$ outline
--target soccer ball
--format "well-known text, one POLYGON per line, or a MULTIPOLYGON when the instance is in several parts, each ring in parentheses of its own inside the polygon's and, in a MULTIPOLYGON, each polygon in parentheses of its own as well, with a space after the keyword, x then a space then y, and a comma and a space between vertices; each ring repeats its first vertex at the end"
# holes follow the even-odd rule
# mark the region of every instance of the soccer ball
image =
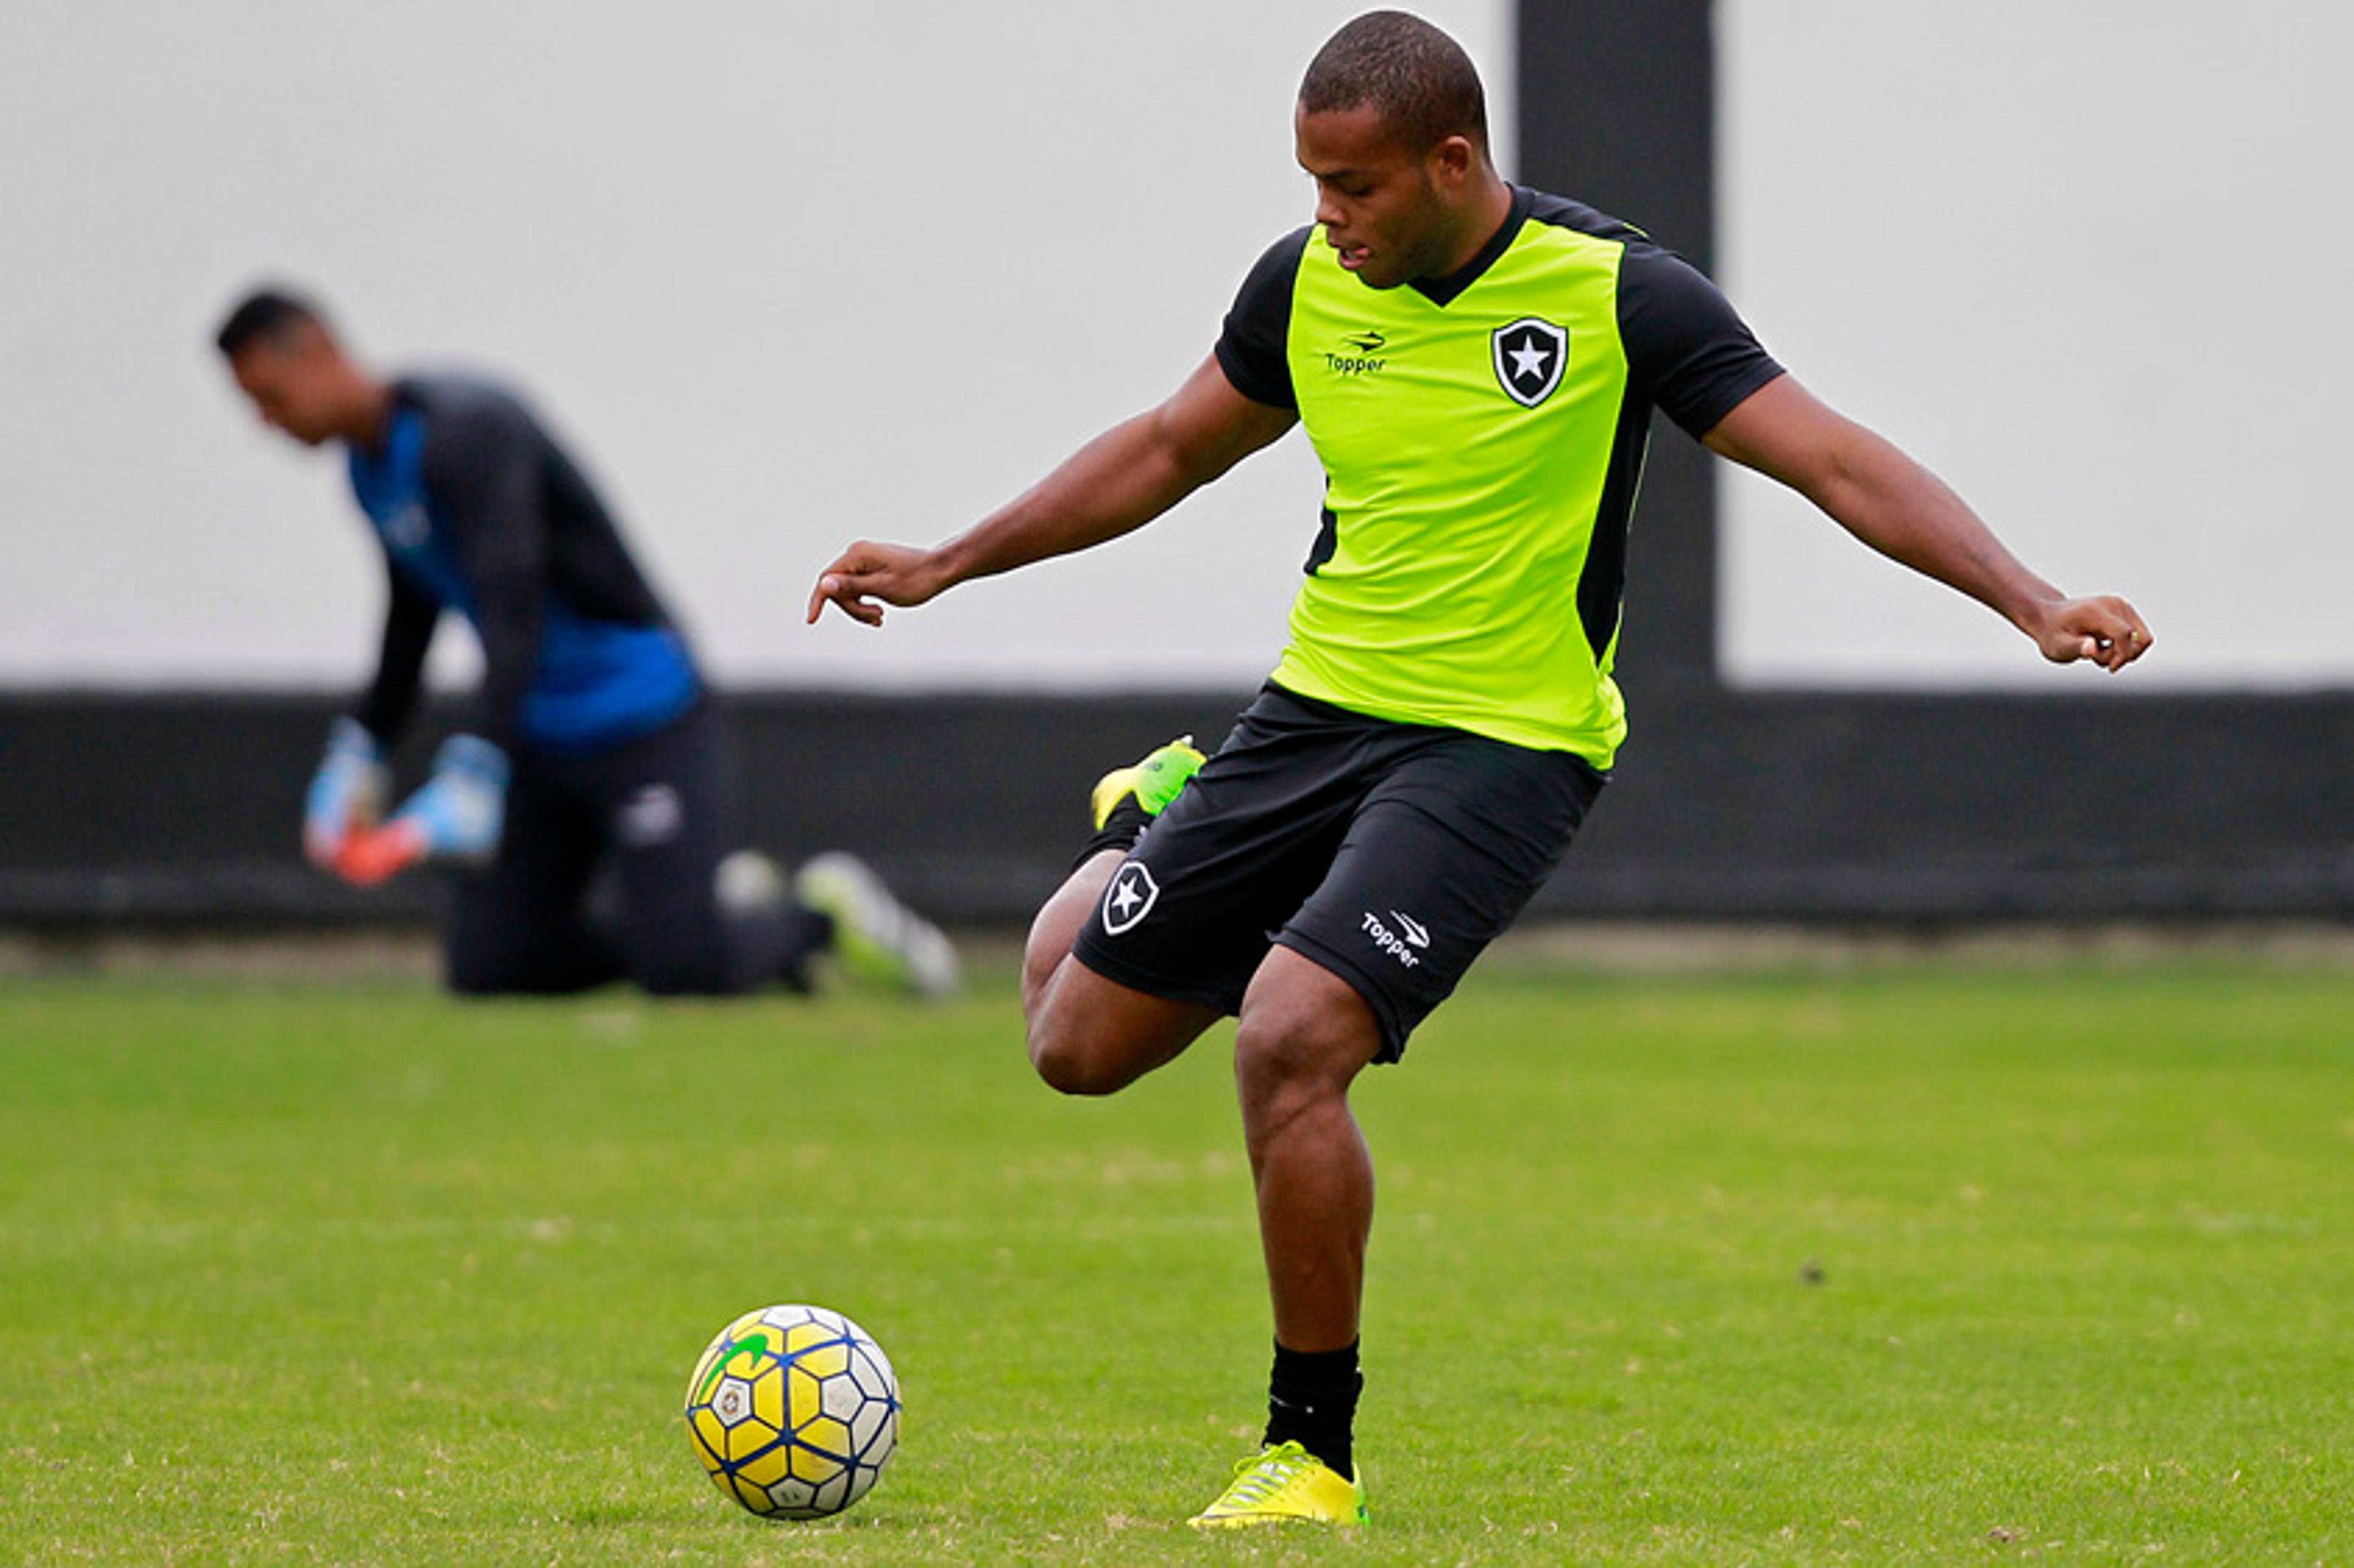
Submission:
POLYGON ((686 1393, 684 1416, 693 1445, 716 1486, 757 1516, 797 1520, 827 1517, 848 1509, 869 1490, 896 1447, 901 1405, 892 1364, 874 1340, 844 1316, 812 1305, 779 1305, 745 1314, 716 1336, 697 1362, 686 1393))

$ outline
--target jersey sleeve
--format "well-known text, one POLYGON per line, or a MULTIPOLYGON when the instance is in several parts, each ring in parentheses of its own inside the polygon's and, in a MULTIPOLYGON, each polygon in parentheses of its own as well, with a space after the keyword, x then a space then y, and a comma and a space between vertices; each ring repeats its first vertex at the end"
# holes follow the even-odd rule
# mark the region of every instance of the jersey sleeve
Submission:
POLYGON ((389 571, 390 590, 376 674, 351 715, 387 748, 399 738, 413 713, 425 659, 441 611, 437 600, 395 568, 389 571))
POLYGON ((436 416, 423 459, 423 480, 440 515, 449 520, 455 550, 473 596, 473 618, 484 659, 480 725, 489 739, 514 753, 523 702, 536 672, 546 620, 550 537, 540 461, 543 440, 527 412, 510 399, 482 397, 436 416))
POLYGON ((1214 352, 1235 390, 1255 402, 1285 409, 1297 409, 1287 350, 1293 290, 1310 229, 1304 227, 1269 247, 1248 274, 1226 316, 1214 352))
POLYGON ((1749 396, 1784 373, 1783 367, 1767 354, 1720 290, 1704 275, 1670 251, 1641 243, 1629 245, 1621 267, 1618 299, 1621 334, 1637 389, 1695 439, 1702 437, 1749 396))

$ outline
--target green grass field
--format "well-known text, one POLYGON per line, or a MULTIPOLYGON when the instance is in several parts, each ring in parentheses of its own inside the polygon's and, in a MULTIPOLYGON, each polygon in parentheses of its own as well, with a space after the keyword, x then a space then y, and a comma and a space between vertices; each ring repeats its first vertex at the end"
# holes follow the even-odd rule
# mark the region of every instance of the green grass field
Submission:
POLYGON ((1252 1441, 1264 1392, 1266 1310, 1221 1032, 1171 1070, 1109 1102, 1058 1100, 1023 1065, 1008 972, 942 1010, 871 1000, 656 1007, 619 995, 555 1005, 455 1005, 411 985, 46 979, 0 984, 0 1560, 31 1563, 2345 1563, 2354 1536, 2354 975, 2204 961, 2141 972, 1898 967, 1852 978, 1575 979, 1506 963, 1480 975, 1358 1099, 1381 1168, 1360 1444, 1375 1522, 1362 1534, 1197 1539, 1181 1526, 1252 1441), (849 1311, 896 1360, 908 1408, 901 1451, 872 1498, 836 1522, 775 1526, 744 1516, 704 1478, 674 1414, 704 1341, 741 1309, 796 1298, 849 1311))

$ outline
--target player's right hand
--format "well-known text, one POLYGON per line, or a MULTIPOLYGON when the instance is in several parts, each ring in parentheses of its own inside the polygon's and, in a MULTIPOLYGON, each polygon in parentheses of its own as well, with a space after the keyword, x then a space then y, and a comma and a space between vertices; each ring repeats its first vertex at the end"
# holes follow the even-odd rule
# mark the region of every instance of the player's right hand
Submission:
POLYGON ((302 843, 306 858, 323 869, 335 871, 347 842, 356 832, 372 829, 382 814, 388 786, 388 772, 377 739, 355 719, 345 715, 333 722, 323 756, 306 793, 302 843))
POLYGON ((906 608, 925 603, 945 586, 938 578, 933 552, 903 546, 861 541, 848 549, 819 575, 808 602, 807 622, 814 625, 829 600, 859 622, 878 627, 884 619, 884 605, 906 608))

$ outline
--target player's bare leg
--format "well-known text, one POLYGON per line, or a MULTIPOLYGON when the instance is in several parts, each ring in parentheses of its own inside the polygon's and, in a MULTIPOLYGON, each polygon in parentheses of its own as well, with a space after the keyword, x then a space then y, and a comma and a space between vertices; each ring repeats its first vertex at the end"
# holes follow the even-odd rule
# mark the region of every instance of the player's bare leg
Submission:
POLYGON ((1228 1529, 1300 1521, 1349 1525, 1365 1520, 1364 1491, 1355 1470, 1352 1432, 1359 1389, 1357 1331, 1374 1184, 1369 1152, 1346 1101, 1349 1086, 1381 1048, 1379 1026, 1361 996, 1333 973, 1289 948, 1277 947, 1260 966, 1245 998, 1237 1036, 1236 1071, 1276 1323, 1276 1347, 1265 1447, 1240 1466, 1225 1493, 1189 1522, 1197 1528, 1228 1529))
POLYGON ((1106 849, 1081 864, 1042 908, 1033 924, 1025 950, 1022 991, 1031 1061, 1043 1079, 1065 1094, 1111 1094, 1179 1054, 1220 1016, 1214 1009, 1150 996, 1097 975, 1072 957, 1072 944, 1125 857, 1120 850, 1106 849))
POLYGON ((1313 1353, 1341 1350, 1356 1342, 1365 1252, 1373 1204, 1373 1171, 1367 1146, 1347 1102, 1349 1086, 1379 1052, 1382 1038, 1373 1014, 1352 986, 1295 950, 1277 946, 1258 969, 1243 1003, 1235 1064, 1246 1143, 1255 1181, 1278 1342, 1290 1351, 1313 1353))

